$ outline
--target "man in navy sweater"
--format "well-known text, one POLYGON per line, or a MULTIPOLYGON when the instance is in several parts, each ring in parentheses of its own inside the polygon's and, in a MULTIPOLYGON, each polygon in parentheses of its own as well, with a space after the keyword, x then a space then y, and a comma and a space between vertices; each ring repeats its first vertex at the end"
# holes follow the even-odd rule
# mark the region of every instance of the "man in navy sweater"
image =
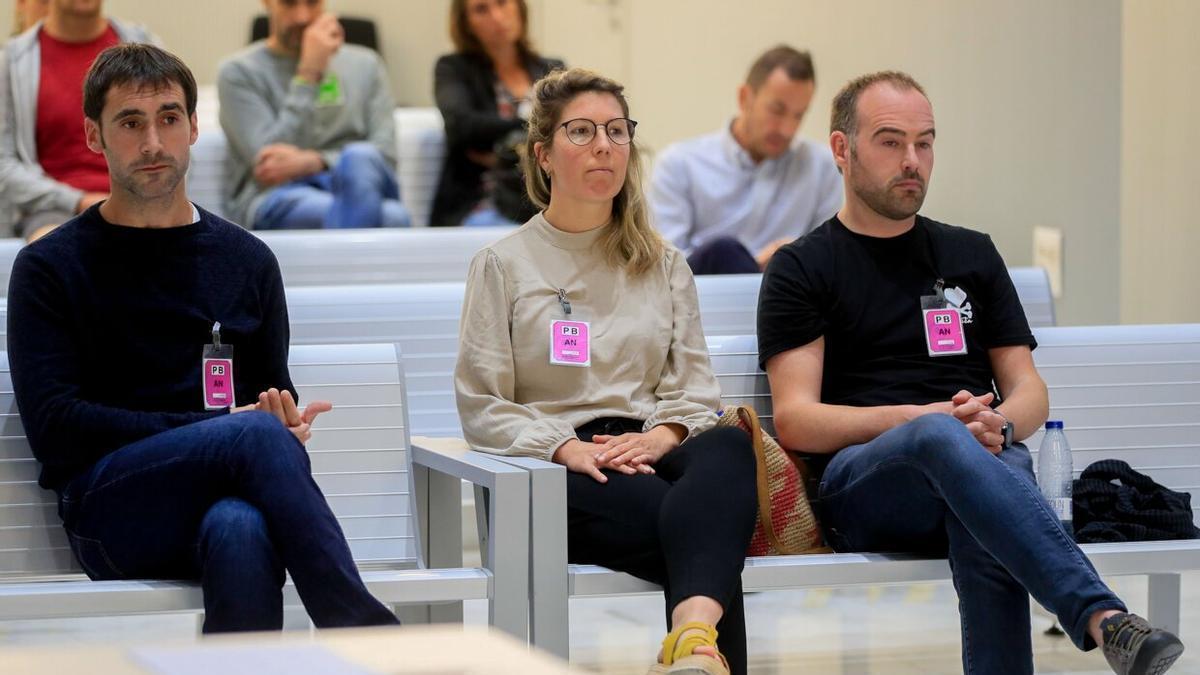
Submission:
POLYGON ((59 494, 59 510, 75 556, 92 579, 150 578, 199 579, 204 590, 205 632, 277 629, 282 626, 282 587, 286 568, 317 627, 397 623, 393 614, 370 595, 362 582, 340 528, 314 480, 304 445, 315 417, 331 405, 317 401, 300 410, 287 369, 288 321, 280 271, 270 249, 243 229, 190 204, 184 189, 189 147, 196 139, 196 84, 181 60, 151 45, 125 44, 103 51, 88 73, 83 97, 88 148, 106 157, 113 194, 22 251, 14 264, 9 291, 9 357, 15 392, 30 445, 42 468, 39 484, 59 494))

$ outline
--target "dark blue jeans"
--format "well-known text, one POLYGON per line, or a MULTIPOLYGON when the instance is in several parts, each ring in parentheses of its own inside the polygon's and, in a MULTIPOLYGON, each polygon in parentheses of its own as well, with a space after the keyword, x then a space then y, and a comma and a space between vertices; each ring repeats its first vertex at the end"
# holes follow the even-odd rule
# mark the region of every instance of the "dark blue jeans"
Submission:
POLYGON ((696 248, 687 258, 694 275, 741 274, 759 273, 761 271, 753 254, 734 237, 718 237, 696 248))
POLYGON ((365 142, 355 142, 343 147, 336 165, 328 170, 276 187, 260 204, 252 224, 255 230, 390 227, 408 227, 411 223, 410 215, 400 200, 399 189, 394 170, 374 146, 365 142))
POLYGON ((272 415, 258 411, 223 416, 157 434, 110 453, 63 489, 59 506, 73 551, 91 579, 198 579, 203 587, 206 633, 247 630, 276 630, 282 627, 282 591, 285 569, 290 572, 305 607, 318 627, 396 624, 396 616, 370 595, 362 582, 341 529, 311 474, 311 464, 302 444, 272 415))
POLYGON ((1085 650, 1096 647, 1087 633, 1088 620, 1097 610, 1125 608, 1122 602, 1105 586, 1086 557, 1061 526, 1035 484, 1030 454, 1023 445, 1015 445, 995 457, 986 451, 960 421, 948 415, 928 415, 884 433, 869 443, 847 447, 833 456, 820 483, 819 513, 829 544, 838 551, 910 552, 948 556, 960 605, 964 673, 1033 673, 1029 595, 1055 614, 1076 645, 1085 650))

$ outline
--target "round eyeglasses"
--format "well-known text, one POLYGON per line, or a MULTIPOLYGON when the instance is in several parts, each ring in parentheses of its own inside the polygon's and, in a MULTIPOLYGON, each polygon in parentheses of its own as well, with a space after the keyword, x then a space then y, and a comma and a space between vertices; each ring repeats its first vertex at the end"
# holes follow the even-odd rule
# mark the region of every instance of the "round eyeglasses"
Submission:
POLYGON ((564 122, 559 126, 565 129, 568 140, 577 146, 585 146, 591 143, 596 136, 598 126, 601 126, 605 129, 606 136, 611 143, 619 145, 627 145, 632 141, 637 122, 627 118, 615 118, 601 125, 585 118, 578 118, 564 122))

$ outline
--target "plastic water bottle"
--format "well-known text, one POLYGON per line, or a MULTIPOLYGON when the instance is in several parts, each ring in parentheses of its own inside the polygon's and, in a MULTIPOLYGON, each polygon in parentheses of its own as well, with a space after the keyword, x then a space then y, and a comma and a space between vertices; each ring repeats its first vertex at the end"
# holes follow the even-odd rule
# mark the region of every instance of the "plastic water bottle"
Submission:
POLYGON ((1063 429, 1063 421, 1050 420, 1045 423, 1045 433, 1040 446, 1038 462, 1038 481, 1040 490, 1059 519, 1068 535, 1074 538, 1072 505, 1073 479, 1073 464, 1069 445, 1063 429))

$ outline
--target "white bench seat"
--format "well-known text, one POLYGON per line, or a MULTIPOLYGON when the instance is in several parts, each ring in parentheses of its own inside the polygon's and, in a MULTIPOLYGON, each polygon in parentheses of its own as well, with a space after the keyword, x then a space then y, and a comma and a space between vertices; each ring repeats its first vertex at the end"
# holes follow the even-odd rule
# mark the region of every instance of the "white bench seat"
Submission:
MULTIPOLYGON (((1121 458, 1170 488, 1199 495, 1200 443, 1195 432, 1200 419, 1200 395, 1171 398, 1172 408, 1166 413, 1142 400, 1146 386, 1173 388, 1198 384, 1193 367, 1200 362, 1200 324, 1155 326, 1112 326, 1036 329, 1039 346, 1034 358, 1050 389, 1051 417, 1064 420, 1075 461, 1076 475, 1091 462, 1103 458, 1121 458), (1062 391, 1074 392, 1069 404, 1062 405, 1062 391), (1105 415, 1094 415, 1091 406, 1105 406, 1105 415), (1152 366, 1170 362, 1174 367, 1159 371, 1152 366)), ((531 631, 533 643, 565 658, 568 654, 568 598, 661 592, 658 586, 599 566, 566 564, 565 467, 530 458, 500 458, 531 472, 531 631)), ((904 554, 834 554, 748 558, 742 582, 746 591, 866 584, 911 583, 951 579, 947 561, 904 554)), ((1083 545, 1083 550, 1102 575, 1149 575, 1149 619, 1155 624, 1178 632, 1180 617, 1180 572, 1200 570, 1200 540, 1083 545)), ((753 335, 709 337, 708 346, 725 404, 740 403, 755 407, 767 430, 774 430, 767 376, 757 368, 757 342, 753 335)), ((1040 432, 1027 441, 1036 459, 1040 432)), ((1193 504, 1195 522, 1200 525, 1200 504, 1193 504)))
MULTIPOLYGON (((307 446, 316 480, 344 531, 353 556, 372 594, 388 605, 450 603, 471 599, 489 600, 491 623, 522 639, 527 635, 528 479, 525 472, 484 456, 431 457, 410 447, 404 380, 396 344, 323 345, 293 346, 288 366, 302 400, 330 399, 335 408, 321 417, 307 446), (481 546, 490 564, 483 568, 461 568, 461 535, 429 526, 439 519, 458 521, 461 517, 459 482, 465 479, 484 489, 490 537, 481 546), (456 560, 456 566, 438 564, 443 560, 456 560)), ((69 548, 57 511, 55 494, 37 486, 38 463, 32 458, 16 408, 6 354, 0 352, 0 537, 0 620, 203 611, 202 596, 197 584, 166 581, 90 581, 84 577, 69 548)), ((289 581, 284 602, 296 606, 300 601, 289 581)))

